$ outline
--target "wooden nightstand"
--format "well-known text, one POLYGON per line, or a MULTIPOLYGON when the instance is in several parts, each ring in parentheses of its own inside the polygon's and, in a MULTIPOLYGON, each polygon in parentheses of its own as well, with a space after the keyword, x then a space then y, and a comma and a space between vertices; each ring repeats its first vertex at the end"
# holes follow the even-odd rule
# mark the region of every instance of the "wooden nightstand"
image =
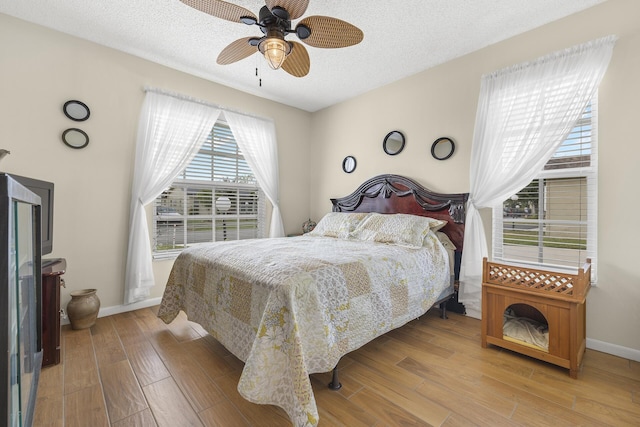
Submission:
POLYGON ((579 369, 586 347, 586 296, 590 288, 591 265, 590 260, 575 274, 568 274, 488 262, 485 257, 483 269, 482 298, 482 346, 486 348, 489 343, 569 369, 571 378, 577 378, 579 369), (503 335, 503 323, 505 310, 512 307, 518 316, 531 317, 537 315, 542 317, 541 321, 548 326, 548 350, 539 349, 506 339, 503 335))

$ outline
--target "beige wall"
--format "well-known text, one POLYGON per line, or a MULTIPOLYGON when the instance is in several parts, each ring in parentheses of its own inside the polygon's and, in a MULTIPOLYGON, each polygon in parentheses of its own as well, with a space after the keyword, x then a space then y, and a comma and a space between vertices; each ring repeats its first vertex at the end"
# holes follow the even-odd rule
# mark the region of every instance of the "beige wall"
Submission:
MULTIPOLYGON (((75 289, 97 287, 104 308, 122 304, 130 190, 137 119, 143 97, 142 86, 152 86, 206 100, 238 110, 273 118, 277 127, 280 165, 281 205, 287 233, 297 232, 308 215, 317 220, 330 209, 329 198, 348 194, 364 180, 379 173, 397 173, 412 177, 437 191, 458 192, 469 190, 469 164, 480 75, 615 32, 620 38, 600 92, 599 285, 588 295, 588 338, 640 352, 640 272, 634 268, 640 234, 632 219, 640 207, 637 191, 638 170, 635 164, 640 152, 634 125, 640 115, 637 99, 640 89, 640 2, 633 0, 609 0, 604 4, 350 100, 339 105, 311 114, 261 99, 100 46, 0 15, 0 146, 13 152, 0 163, 0 170, 56 182, 55 241, 53 255, 68 260, 67 287, 63 292, 63 306, 69 300, 68 293, 75 289), (76 98, 87 102, 93 111, 90 120, 77 126, 87 131, 92 140, 88 148, 74 151, 60 143, 60 132, 74 125, 60 112, 63 101, 76 98), (457 144, 455 156, 442 162, 430 158, 430 143, 440 136, 451 136, 457 144), (395 128, 407 136, 406 150, 398 156, 387 156, 382 149, 382 137, 395 128), (340 166, 345 155, 354 155, 359 162, 355 173, 345 175, 340 166)), ((160 297, 172 262, 154 262, 157 283, 151 297, 160 297)), ((490 214, 485 211, 482 216, 489 225, 490 214)))
MULTIPOLYGON (((127 247, 129 204, 138 117, 144 95, 143 86, 155 87, 201 99, 233 109, 275 119, 277 131, 280 169, 281 205, 286 232, 297 232, 308 216, 308 151, 311 117, 309 113, 249 95, 107 48, 37 26, 0 14, 0 147, 12 151, 0 164, 2 171, 55 182, 54 251, 50 257, 66 257, 68 268, 65 276, 67 288, 63 289, 62 306, 67 306, 70 291, 86 288, 97 288, 103 308, 122 305, 123 286, 127 247), (90 119, 81 123, 72 122, 63 115, 61 105, 69 99, 80 99, 92 109, 90 119), (78 126, 90 135, 90 144, 84 150, 74 150, 64 145, 60 138, 62 130, 78 126)), ((161 297, 172 261, 154 262, 157 284, 152 290, 152 297, 161 297)))
MULTIPOLYGON (((383 173, 399 173, 413 178, 437 191, 456 192, 469 190, 469 166, 475 116, 481 75, 587 41, 611 34, 619 36, 611 63, 599 92, 599 135, 600 139, 598 285, 588 297, 587 332, 591 342, 600 341, 636 350, 635 356, 640 355, 640 271, 636 268, 640 230, 633 222, 640 207, 637 160, 640 156, 640 145, 635 134, 640 111, 637 99, 640 92, 640 2, 633 0, 610 0, 601 5, 368 93, 357 98, 314 114, 311 150, 311 157, 319 160, 311 164, 311 188, 317 190, 311 200, 311 216, 317 219, 330 209, 329 197, 345 196, 368 177, 383 173), (393 128, 403 131, 408 139, 406 149, 399 155, 391 157, 384 154, 381 145, 384 135, 393 128), (445 162, 432 159, 429 151, 431 143, 440 136, 451 136, 457 143, 455 155, 445 162), (355 173, 346 174, 341 171, 341 161, 347 155, 354 155, 358 161, 355 173)), ((485 228, 489 237, 490 213, 484 211, 485 228)))

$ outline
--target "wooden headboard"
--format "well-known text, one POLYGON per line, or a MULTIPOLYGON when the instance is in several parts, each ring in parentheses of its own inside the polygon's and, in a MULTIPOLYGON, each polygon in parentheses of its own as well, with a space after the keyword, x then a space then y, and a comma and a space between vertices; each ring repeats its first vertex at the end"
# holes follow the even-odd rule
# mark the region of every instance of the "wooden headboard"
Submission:
POLYGON ((447 225, 439 231, 446 233, 461 254, 463 245, 464 231, 465 207, 469 193, 446 194, 436 193, 410 179, 399 175, 386 174, 373 177, 362 184, 351 194, 342 198, 332 199, 333 211, 342 212, 368 212, 391 213, 403 213, 431 217, 447 221, 447 225))

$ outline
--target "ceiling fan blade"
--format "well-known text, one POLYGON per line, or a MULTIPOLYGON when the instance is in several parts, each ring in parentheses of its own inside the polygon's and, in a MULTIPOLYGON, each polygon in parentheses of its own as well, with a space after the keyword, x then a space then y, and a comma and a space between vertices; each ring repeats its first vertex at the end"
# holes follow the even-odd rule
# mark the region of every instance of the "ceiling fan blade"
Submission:
POLYGON ((311 46, 321 48, 340 48, 355 45, 362 41, 364 36, 362 31, 357 27, 349 23, 336 18, 321 16, 309 16, 301 21, 298 25, 302 25, 311 29, 311 35, 302 41, 311 46))
POLYGON ((291 20, 298 18, 304 14, 309 4, 309 0, 265 0, 266 5, 270 11, 275 7, 278 6, 286 10, 289 14, 291 20))
POLYGON ((292 45, 292 51, 286 58, 281 68, 291 75, 297 77, 303 77, 307 75, 310 69, 310 60, 306 48, 301 43, 295 42, 290 42, 292 45))
POLYGON ((179 0, 183 3, 193 8, 216 17, 233 22, 242 22, 240 18, 245 17, 250 17, 257 21, 257 18, 254 13, 244 8, 228 2, 220 0, 179 0))
POLYGON ((248 42, 256 37, 246 37, 234 41, 222 50, 217 59, 217 63, 221 65, 228 65, 243 59, 257 52, 257 46, 253 46, 248 42))

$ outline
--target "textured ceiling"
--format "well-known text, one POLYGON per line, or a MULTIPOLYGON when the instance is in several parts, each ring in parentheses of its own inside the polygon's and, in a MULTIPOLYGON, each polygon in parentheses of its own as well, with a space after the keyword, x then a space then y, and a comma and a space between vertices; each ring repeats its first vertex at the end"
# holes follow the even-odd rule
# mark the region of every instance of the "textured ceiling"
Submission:
MULTIPOLYGON (((100 44, 261 97, 313 112, 558 19, 605 1, 599 0, 311 0, 304 17, 312 15, 330 16, 344 20, 360 28, 364 33, 363 43, 340 49, 322 49, 307 46, 312 69, 306 77, 296 78, 281 70, 271 70, 257 53, 232 65, 221 66, 216 63, 217 56, 226 45, 242 37, 262 35, 257 27, 222 20, 203 13, 174 0, 0 0, 0 12, 100 44), (256 67, 263 82, 260 87, 256 67)), ((263 0, 229 0, 256 13, 264 4, 263 0)), ((294 34, 287 39, 297 40, 294 34)))

